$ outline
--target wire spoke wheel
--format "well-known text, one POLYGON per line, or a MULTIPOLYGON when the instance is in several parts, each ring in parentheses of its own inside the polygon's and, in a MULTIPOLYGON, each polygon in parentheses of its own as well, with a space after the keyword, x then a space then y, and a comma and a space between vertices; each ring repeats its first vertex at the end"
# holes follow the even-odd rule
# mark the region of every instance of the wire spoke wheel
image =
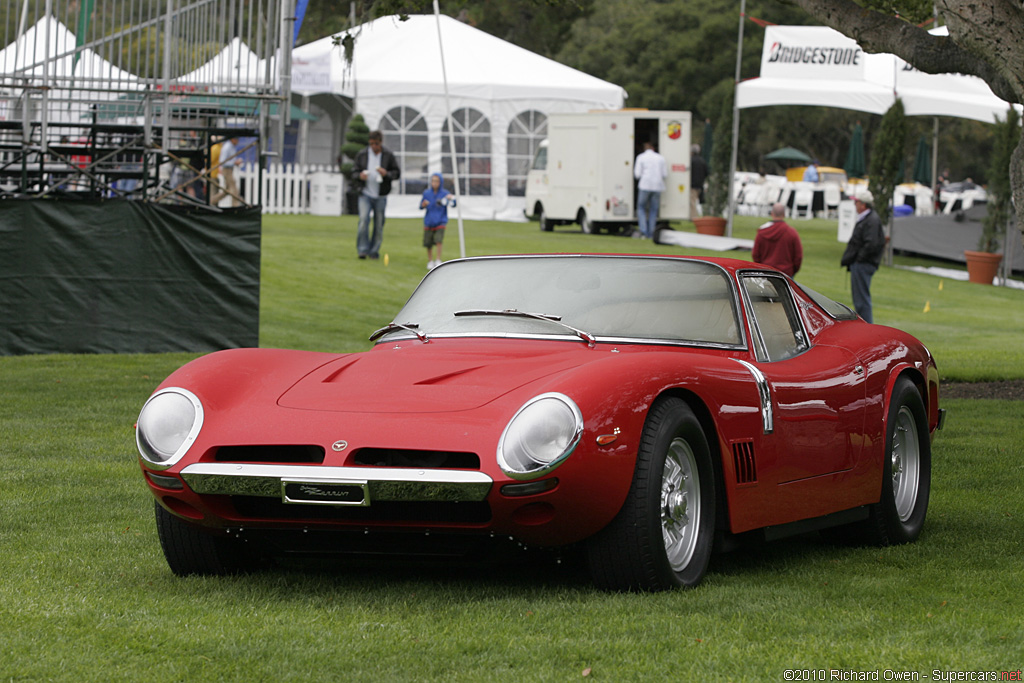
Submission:
POLYGON ((589 540, 587 546, 589 567, 598 587, 615 590, 655 591, 697 586, 707 570, 713 545, 716 508, 715 476, 707 436, 692 408, 681 398, 667 397, 656 400, 649 413, 639 447, 632 486, 620 511, 608 526, 589 540))
POLYGON ((699 480, 696 461, 692 448, 684 439, 675 438, 669 448, 663 470, 661 490, 661 511, 662 533, 668 560, 674 571, 681 571, 690 563, 696 547, 702 507, 699 480))
POLYGON ((907 522, 913 513, 917 500, 921 461, 920 442, 914 417, 909 408, 903 405, 897 415, 890 456, 893 494, 897 514, 901 522, 907 522))

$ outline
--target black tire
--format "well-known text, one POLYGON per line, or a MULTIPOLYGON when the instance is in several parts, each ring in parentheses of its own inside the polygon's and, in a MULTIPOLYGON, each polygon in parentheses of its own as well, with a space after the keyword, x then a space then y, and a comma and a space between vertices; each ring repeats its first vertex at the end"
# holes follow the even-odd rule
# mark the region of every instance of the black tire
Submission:
POLYGON ((696 586, 705 574, 711 554, 715 524, 716 496, 712 463, 707 438, 692 409, 681 398, 658 399, 648 415, 641 440, 632 485, 622 508, 610 524, 588 542, 588 564, 595 583, 602 589, 626 591, 656 591, 696 586))
POLYGON ((220 575, 238 573, 253 567, 252 555, 238 539, 228 537, 226 533, 221 537, 186 523, 163 508, 160 504, 155 502, 155 512, 158 535, 166 560, 172 572, 177 576, 200 575, 220 575))
POLYGON ((542 205, 539 210, 539 220, 540 230, 544 232, 549 232, 553 231, 554 223, 548 219, 545 210, 542 205))
POLYGON ((882 485, 879 502, 869 506, 869 517, 862 522, 825 531, 825 537, 831 540, 883 546, 903 544, 916 541, 924 525, 930 493, 931 456, 927 416, 921 395, 913 383, 905 377, 900 377, 894 386, 887 418, 885 449, 882 466, 882 485))
POLYGON ((581 210, 578 216, 578 222, 581 228, 581 232, 584 234, 594 234, 598 232, 597 228, 587 215, 585 211, 581 210))

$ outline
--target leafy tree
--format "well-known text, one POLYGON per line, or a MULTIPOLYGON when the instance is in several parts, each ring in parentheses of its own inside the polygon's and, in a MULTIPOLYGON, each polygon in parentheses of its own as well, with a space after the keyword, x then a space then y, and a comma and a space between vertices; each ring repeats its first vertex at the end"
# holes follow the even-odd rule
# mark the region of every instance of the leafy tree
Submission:
POLYGON ((707 198, 708 210, 708 215, 723 216, 729 199, 729 174, 731 159, 731 143, 733 119, 733 99, 730 88, 726 97, 721 99, 719 114, 714 123, 713 135, 714 143, 712 150, 712 159, 709 170, 707 198))
POLYGON ((341 157, 351 161, 341 161, 340 166, 341 173, 346 177, 350 176, 354 167, 353 163, 357 154, 368 145, 370 130, 361 114, 355 114, 350 120, 345 135, 346 142, 341 146, 341 157))
POLYGON ((905 156, 905 149, 907 141, 906 122, 902 101, 898 98, 883 117, 879 132, 873 144, 869 168, 870 190, 875 198, 875 210, 884 226, 888 223, 892 210, 890 204, 895 187, 902 180, 898 176, 901 164, 905 156))
POLYGON ((995 137, 989 175, 987 213, 982 222, 983 229, 978 246, 979 251, 995 253, 1001 245, 1001 236, 1013 213, 1009 172, 1011 156, 1020 138, 1020 118, 1017 110, 1011 107, 1007 113, 1006 120, 998 121, 995 127, 995 137))

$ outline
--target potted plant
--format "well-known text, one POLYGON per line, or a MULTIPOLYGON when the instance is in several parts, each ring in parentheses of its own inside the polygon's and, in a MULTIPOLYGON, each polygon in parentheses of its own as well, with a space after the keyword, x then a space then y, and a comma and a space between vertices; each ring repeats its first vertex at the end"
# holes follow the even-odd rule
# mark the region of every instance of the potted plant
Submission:
POLYGON ((729 200, 729 175, 731 148, 727 141, 731 140, 732 128, 732 111, 733 103, 730 89, 729 95, 723 99, 720 114, 714 128, 712 155, 709 171, 705 205, 706 209, 705 216, 691 217, 699 234, 724 235, 726 224, 724 216, 726 205, 729 200))
POLYGON ((1011 106, 1005 120, 996 120, 993 148, 988 176, 988 191, 987 212, 982 222, 982 230, 976 251, 965 250, 964 254, 967 266, 969 280, 976 283, 992 285, 1003 255, 996 253, 1001 245, 1001 236, 1012 216, 1012 192, 1009 172, 1011 157, 1020 136, 1019 128, 1020 120, 1018 112, 1011 106))
POLYGON ((351 175, 354 168, 354 160, 357 154, 369 144, 369 128, 361 114, 355 114, 350 120, 345 135, 346 142, 342 145, 339 156, 340 171, 345 179, 345 214, 358 214, 358 190, 354 190, 354 185, 351 181, 351 175))

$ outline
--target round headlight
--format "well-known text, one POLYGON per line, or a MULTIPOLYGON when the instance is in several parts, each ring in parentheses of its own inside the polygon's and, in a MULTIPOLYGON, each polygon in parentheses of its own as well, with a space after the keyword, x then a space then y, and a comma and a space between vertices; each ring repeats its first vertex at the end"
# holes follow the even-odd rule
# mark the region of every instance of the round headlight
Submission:
POLYGON ((188 449, 194 441, 202 425, 203 417, 203 408, 197 397, 189 391, 178 388, 160 390, 148 400, 141 411, 137 424, 136 439, 139 452, 148 463, 158 469, 165 469, 175 463, 188 449))
POLYGON ((571 454, 579 442, 583 428, 582 416, 578 408, 572 400, 562 394, 550 393, 535 397, 522 406, 506 427, 499 442, 497 456, 498 464, 507 475, 516 479, 528 479, 543 475, 552 470, 571 454))

